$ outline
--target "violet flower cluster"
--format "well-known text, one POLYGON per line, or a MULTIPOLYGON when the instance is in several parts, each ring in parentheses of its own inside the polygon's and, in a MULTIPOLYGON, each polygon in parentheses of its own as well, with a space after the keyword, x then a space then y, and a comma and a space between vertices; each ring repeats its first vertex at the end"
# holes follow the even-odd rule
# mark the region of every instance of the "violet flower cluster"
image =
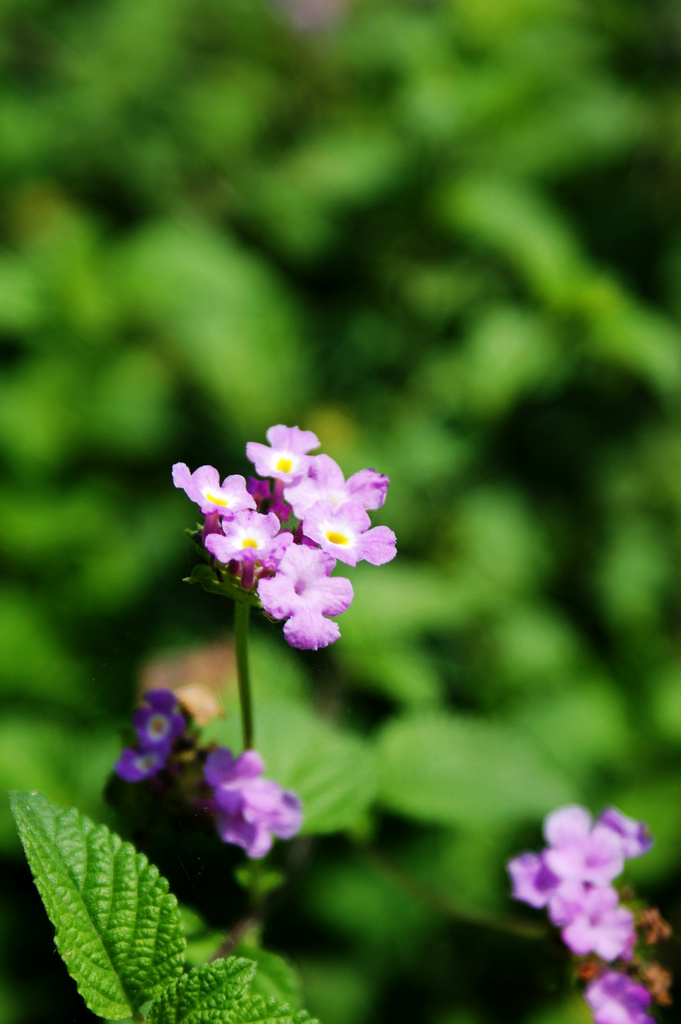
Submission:
POLYGON ((138 742, 136 747, 125 748, 114 766, 114 772, 127 782, 136 782, 155 776, 166 766, 172 750, 174 741, 185 732, 186 722, 179 708, 175 694, 168 690, 159 689, 150 691, 144 694, 145 706, 138 709, 133 716, 132 724, 137 734, 138 742))
POLYGON ((546 907, 551 922, 558 927, 563 941, 571 952, 579 956, 594 955, 607 964, 620 959, 622 970, 601 968, 585 992, 585 998, 594 1011, 595 1024, 654 1024, 653 1018, 645 1012, 652 998, 646 987, 633 980, 626 971, 632 961, 637 937, 633 912, 620 904, 620 895, 611 882, 622 872, 626 860, 642 855, 650 849, 652 841, 645 825, 628 817, 615 808, 608 808, 594 823, 588 810, 575 804, 553 811, 545 820, 543 829, 547 847, 540 853, 526 852, 511 860, 507 866, 512 882, 512 896, 537 908, 546 907))
POLYGON ((153 784, 167 794, 173 790, 193 806, 207 812, 214 818, 218 833, 223 841, 242 847, 250 858, 261 858, 270 851, 274 837, 289 839, 299 831, 302 824, 302 802, 293 791, 284 790, 277 782, 263 778, 264 762, 256 750, 247 750, 235 759, 228 748, 201 749, 187 733, 187 722, 173 691, 158 689, 144 694, 145 704, 134 713, 132 723, 138 738, 138 746, 124 749, 114 767, 114 772, 125 781, 134 783, 157 777, 164 767, 169 770, 153 784))
POLYGON ((384 505, 389 479, 372 469, 361 470, 346 480, 339 466, 329 456, 308 454, 320 444, 313 432, 277 424, 267 431, 268 445, 249 441, 245 452, 259 475, 273 481, 231 475, 221 483, 217 469, 204 465, 192 473, 183 462, 173 465, 173 482, 198 504, 205 518, 203 540, 206 550, 236 578, 244 591, 255 590, 264 610, 275 619, 285 620, 283 634, 292 647, 317 650, 340 638, 339 626, 329 618, 347 610, 354 596, 351 582, 343 577, 330 577, 337 560, 354 567, 361 559, 380 566, 396 556, 396 534, 386 526, 372 527, 368 512, 384 505))
POLYGON ((250 858, 261 858, 269 852, 275 836, 282 839, 289 839, 299 831, 302 824, 302 804, 295 792, 284 790, 274 781, 262 778, 265 763, 255 750, 246 750, 235 759, 228 748, 217 748, 208 755, 204 770, 204 780, 212 787, 217 829, 223 841, 241 846, 250 858))

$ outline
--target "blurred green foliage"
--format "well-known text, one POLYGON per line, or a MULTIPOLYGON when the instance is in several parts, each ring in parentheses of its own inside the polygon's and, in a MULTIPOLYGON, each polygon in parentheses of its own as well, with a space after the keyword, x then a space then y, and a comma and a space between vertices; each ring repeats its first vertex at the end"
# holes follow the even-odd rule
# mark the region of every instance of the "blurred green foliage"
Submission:
MULTIPOLYGON (((357 599, 341 620, 342 639, 329 651, 298 659, 268 623, 257 630, 256 693, 263 743, 286 784, 308 785, 319 831, 348 834, 311 842, 264 935, 302 967, 305 1005, 329 1024, 417 1019, 425 1024, 578 1024, 589 1016, 566 983, 556 951, 472 925, 451 909, 528 917, 508 903, 502 862, 513 852, 539 843, 539 820, 557 802, 613 803, 650 823, 658 846, 631 871, 680 930, 681 741, 681 9, 674 0, 349 0, 347 7, 326 0, 2 0, 0 7, 1 224, 0 233, 0 667, 5 713, 0 729, 0 788, 36 789, 105 821, 100 793, 132 703, 138 666, 151 652, 207 643, 230 629, 227 603, 181 584, 193 557, 182 531, 196 514, 169 480, 172 461, 248 473, 243 446, 279 421, 314 430, 347 474, 371 464, 393 479, 382 520, 398 533, 398 559, 351 573, 357 599)), ((76 1020, 75 994, 55 957, 5 809, 0 811, 4 888, 0 926, 5 965, 0 990, 5 1024, 76 1020)), ((183 848, 162 867, 171 879, 197 877, 184 898, 218 930, 233 924, 230 856, 221 849, 207 862, 183 848), (213 893, 223 913, 212 921, 213 893)))

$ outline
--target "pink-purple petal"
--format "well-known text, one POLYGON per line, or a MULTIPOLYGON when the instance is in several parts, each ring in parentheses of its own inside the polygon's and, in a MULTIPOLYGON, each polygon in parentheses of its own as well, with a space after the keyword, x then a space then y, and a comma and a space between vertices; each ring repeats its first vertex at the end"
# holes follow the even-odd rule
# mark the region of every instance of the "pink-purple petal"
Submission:
POLYGON ((383 506, 385 501, 390 478, 372 469, 363 469, 348 478, 347 485, 350 500, 356 501, 366 509, 377 509, 383 506))
POLYGON ((512 883, 512 897, 536 908, 546 907, 550 897, 560 883, 560 879, 551 872, 546 866, 542 856, 531 852, 526 852, 508 862, 507 867, 512 883))
POLYGON ((276 425, 269 428, 266 433, 266 437, 273 449, 284 449, 296 454, 306 454, 311 450, 319 446, 320 442, 315 434, 311 431, 301 430, 298 426, 290 427, 282 425, 276 425))
POLYGON ((586 955, 593 952, 606 961, 611 961, 618 957, 630 954, 635 938, 633 914, 626 908, 618 906, 619 894, 611 887, 598 887, 590 889, 586 889, 581 909, 561 932, 563 940, 570 950, 577 955, 586 955))
POLYGON ((575 841, 580 841, 587 836, 591 828, 592 819, 588 810, 578 805, 568 805, 553 812, 544 820, 544 835, 548 843, 553 846, 562 846, 575 841))
POLYGON ((616 837, 621 846, 623 856, 627 859, 638 857, 647 852, 654 845, 646 824, 629 817, 615 807, 608 807, 601 815, 596 824, 608 828, 616 837))
POLYGON ((652 996, 646 988, 621 972, 609 970, 588 985, 584 993, 586 1001, 595 1012, 594 1017, 596 1024, 654 1024, 654 1018, 646 1013, 652 1001, 652 996))
POLYGON ((285 638, 290 645, 298 649, 309 650, 316 650, 324 647, 337 640, 340 636, 340 630, 336 622, 310 610, 304 609, 289 617, 284 624, 283 631, 285 638))
POLYGON ((378 526, 369 530, 360 537, 358 545, 359 558, 365 560, 374 565, 382 565, 392 560, 396 554, 396 537, 394 532, 386 526, 378 526))

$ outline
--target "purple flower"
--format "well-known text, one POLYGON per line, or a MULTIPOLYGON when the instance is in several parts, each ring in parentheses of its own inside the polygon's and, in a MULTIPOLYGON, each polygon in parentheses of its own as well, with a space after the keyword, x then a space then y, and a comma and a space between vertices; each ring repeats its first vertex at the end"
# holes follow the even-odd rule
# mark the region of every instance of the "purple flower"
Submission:
POLYGON ((185 718, 178 710, 178 702, 175 694, 168 690, 160 689, 148 691, 144 694, 145 705, 137 710, 133 716, 132 723, 137 733, 139 748, 125 748, 114 766, 114 771, 123 779, 130 782, 137 782, 155 775, 165 766, 171 751, 174 740, 184 732, 186 725, 185 718))
POLYGON ((259 778, 264 770, 264 763, 260 755, 254 750, 246 750, 235 759, 229 748, 217 748, 208 755, 204 769, 204 777, 207 783, 216 790, 238 790, 245 781, 259 778))
POLYGON ((205 546, 221 563, 236 561, 252 567, 256 561, 266 568, 276 568, 289 544, 293 542, 292 533, 280 533, 281 522, 275 513, 262 514, 248 509, 237 513, 231 521, 223 521, 223 534, 210 534, 205 540, 205 546))
POLYGON ((168 750, 163 748, 144 750, 140 751, 134 748, 125 748, 114 766, 114 772, 121 778, 129 782, 137 782, 157 774, 165 765, 167 758, 168 750))
POLYGON ((626 975, 616 971, 607 971, 585 988, 585 998, 590 1007, 595 1010, 594 1017, 596 1024, 655 1024, 654 1018, 646 1012, 652 1000, 650 992, 642 985, 635 982, 626 975))
POLYGON ((355 502, 365 509, 377 509, 384 503, 389 482, 389 478, 371 469, 363 469, 345 481, 342 471, 335 461, 325 454, 310 457, 308 475, 297 484, 285 488, 284 496, 291 505, 297 518, 303 519, 307 511, 318 501, 325 501, 336 507, 349 501, 355 502))
POLYGON ((653 841, 645 824, 630 818, 614 807, 609 807, 603 812, 598 820, 597 825, 605 826, 615 834, 620 844, 623 856, 628 859, 637 857, 647 852, 653 846, 653 841))
POLYGON ((172 468, 174 486, 185 490, 190 499, 199 504, 202 514, 218 513, 221 515, 232 514, 243 509, 255 509, 255 499, 247 492, 245 479, 239 475, 232 475, 226 478, 221 486, 217 469, 210 466, 201 466, 191 474, 185 463, 176 463, 172 468))
POLYGON ((635 941, 634 916, 628 909, 619 906, 619 894, 613 887, 607 886, 590 887, 574 880, 566 883, 549 899, 549 915, 553 923, 562 928, 561 935, 564 942, 573 953, 580 955, 595 953, 608 962, 621 956, 630 958, 635 941))
POLYGON ((546 906, 551 896, 561 884, 561 880, 547 868, 542 855, 526 852, 508 862, 507 869, 511 877, 513 888, 512 894, 513 898, 523 901, 536 908, 540 908, 546 906))
POLYGON ((276 619, 287 619, 283 632, 289 644, 296 648, 317 650, 338 639, 340 631, 336 623, 324 617, 340 614, 348 608, 354 596, 351 582, 342 577, 330 579, 330 574, 335 565, 335 560, 323 551, 294 543, 285 552, 275 577, 259 580, 258 595, 266 611, 276 619))
POLYGON ((203 778, 214 788, 214 799, 217 806, 216 827, 223 841, 242 846, 250 858, 262 858, 272 846, 273 835, 283 839, 291 838, 300 829, 302 822, 302 804, 294 792, 283 790, 277 783, 260 777, 264 769, 262 758, 256 751, 248 750, 235 759, 228 748, 218 748, 207 757, 203 778))
POLYGON ((370 529, 370 520, 366 511, 356 502, 348 502, 336 508, 330 502, 320 501, 305 512, 303 527, 305 535, 319 544, 322 549, 347 564, 354 566, 361 560, 366 560, 375 565, 382 565, 396 556, 396 540, 394 532, 384 525, 370 529))
POLYGON ((599 886, 606 886, 623 870, 624 860, 619 839, 610 828, 598 824, 592 828, 591 814, 584 808, 577 805, 569 805, 554 812, 547 817, 544 824, 544 834, 550 845, 544 856, 547 867, 562 880, 573 879, 599 886))
POLYGON ((306 453, 319 446, 319 441, 315 434, 310 431, 304 431, 297 427, 287 427, 283 425, 277 425, 268 429, 266 435, 271 447, 257 442, 248 442, 246 448, 247 457, 254 463, 257 472, 260 476, 271 477, 290 485, 299 481, 307 472, 310 459, 306 453))
POLYGON ((145 752, 153 750, 164 751, 168 754, 173 741, 184 732, 186 722, 183 715, 177 711, 178 703, 176 696, 172 691, 160 689, 145 692, 144 697, 146 705, 135 712, 132 723, 137 733, 141 750, 145 752))

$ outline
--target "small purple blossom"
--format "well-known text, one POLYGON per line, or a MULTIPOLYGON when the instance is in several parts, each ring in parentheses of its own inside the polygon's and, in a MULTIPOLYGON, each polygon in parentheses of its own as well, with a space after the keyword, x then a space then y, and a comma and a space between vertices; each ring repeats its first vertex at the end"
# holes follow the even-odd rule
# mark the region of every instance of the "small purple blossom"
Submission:
POLYGON ((394 532, 384 525, 369 529, 371 524, 367 512, 356 502, 348 502, 336 508, 329 502, 320 501, 306 511, 303 523, 303 531, 308 538, 317 542, 323 550, 347 564, 354 566, 362 559, 381 566, 396 556, 396 540, 394 532))
POLYGON ((174 741, 184 732, 186 725, 185 718, 179 711, 177 698, 172 691, 164 689, 148 690, 144 695, 145 706, 138 709, 133 716, 132 723, 138 737, 138 748, 125 748, 114 766, 115 773, 128 782, 137 782, 155 775, 165 766, 170 755, 174 741))
POLYGON ((354 595, 350 581, 342 577, 330 578, 330 574, 335 565, 334 558, 320 550, 293 543, 285 552, 275 577, 259 580, 258 595, 266 611, 276 619, 287 619, 283 632, 290 645, 302 649, 316 649, 328 645, 341 635, 337 624, 324 616, 341 614, 348 608, 354 595))
POLYGON ((239 475, 228 476, 221 485, 218 470, 210 466, 201 466, 191 474, 185 463, 176 463, 172 468, 173 485, 184 490, 191 499, 199 504, 202 514, 207 515, 217 513, 221 515, 230 515, 243 509, 255 509, 255 499, 247 492, 245 479, 239 475))
POLYGON ((167 750, 163 748, 144 750, 139 750, 135 748, 125 748, 114 766, 114 772, 121 778, 129 782, 138 782, 156 775, 165 766, 168 754, 167 750))
POLYGON ((205 781, 213 787, 216 809, 216 827, 223 841, 241 846, 251 858, 262 858, 271 848, 274 836, 284 839, 290 838, 299 831, 302 823, 302 804, 294 792, 284 790, 277 783, 260 777, 264 769, 262 758, 256 751, 248 750, 235 759, 228 748, 219 748, 208 755, 204 771, 205 781))
POLYGON ((585 998, 590 1007, 595 1011, 594 1016, 595 1024, 655 1024, 654 1018, 646 1012, 652 1001, 651 993, 642 985, 635 982, 628 976, 617 971, 607 971, 586 987, 585 998))
POLYGON ((248 442, 246 448, 247 457, 254 463, 257 473, 264 477, 272 477, 286 485, 297 483, 307 472, 310 460, 306 453, 319 446, 320 442, 313 432, 301 430, 297 427, 287 427, 283 425, 277 425, 268 429, 266 434, 270 447, 258 442, 248 442))
POLYGON ((609 828, 602 825, 592 826, 591 816, 585 808, 575 805, 569 805, 550 814, 544 823, 544 834, 550 845, 545 854, 545 862, 549 869, 561 879, 573 879, 599 886, 606 886, 622 871, 624 864, 621 843, 609 828))
POLYGON ((614 807, 609 807, 601 814, 596 825, 604 826, 613 832, 619 841, 624 858, 629 859, 640 856, 648 851, 654 843, 646 825, 629 817, 614 807))
POLYGON ((287 547, 293 540, 292 533, 279 533, 281 526, 278 517, 273 513, 262 514, 254 511, 246 510, 236 514, 232 520, 223 523, 223 534, 212 534, 206 538, 206 547, 220 562, 227 563, 233 560, 241 562, 259 562, 266 567, 276 568, 287 547))
POLYGON ((172 691, 160 689, 145 692, 144 697, 146 706, 138 709, 133 716, 132 723, 137 733, 141 751, 160 750, 169 751, 173 741, 184 732, 186 722, 183 715, 177 711, 178 703, 176 696, 172 691))
POLYGON ((524 902, 536 908, 546 907, 550 898, 561 884, 560 879, 547 868, 542 855, 526 852, 513 859, 508 863, 507 868, 511 877, 513 889, 512 894, 513 898, 524 902))
POLYGON ((553 923, 562 928, 561 935, 564 942, 573 953, 580 955, 594 953, 609 962, 618 957, 630 957, 635 941, 634 916, 627 908, 619 906, 619 894, 612 886, 591 887, 576 881, 571 881, 564 884, 549 900, 549 915, 553 923))
POLYGON ((365 509, 377 509, 384 504, 390 478, 371 469, 363 469, 345 481, 342 471, 335 461, 325 454, 310 457, 308 476, 295 485, 286 487, 283 495, 291 505, 297 518, 303 519, 307 511, 318 501, 328 502, 335 508, 349 501, 354 502, 365 509))
POLYGON ((246 781, 260 777, 264 770, 264 763, 260 755, 254 750, 247 750, 235 758, 229 748, 217 748, 208 755, 204 769, 204 777, 207 783, 216 790, 237 790, 246 781))

